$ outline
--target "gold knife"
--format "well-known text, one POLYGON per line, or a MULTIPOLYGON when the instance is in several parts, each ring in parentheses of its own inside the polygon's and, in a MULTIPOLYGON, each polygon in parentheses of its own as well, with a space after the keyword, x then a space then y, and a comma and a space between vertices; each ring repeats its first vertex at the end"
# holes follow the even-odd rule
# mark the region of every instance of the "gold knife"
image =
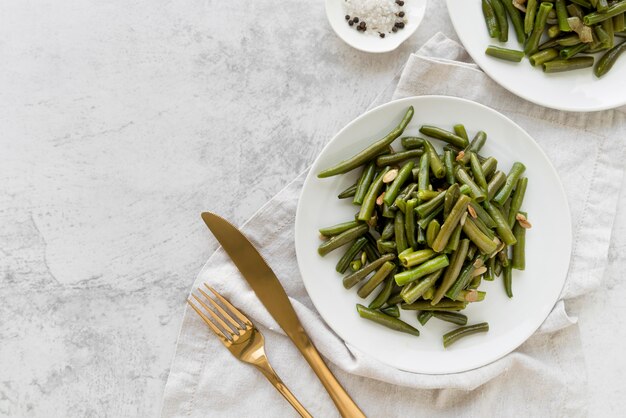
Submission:
POLYGON ((343 388, 323 361, 319 353, 304 330, 279 280, 261 255, 245 236, 229 222, 217 215, 210 212, 203 212, 202 218, 208 227, 220 243, 268 311, 293 342, 312 368, 331 397, 342 417, 366 417, 363 413, 343 388))

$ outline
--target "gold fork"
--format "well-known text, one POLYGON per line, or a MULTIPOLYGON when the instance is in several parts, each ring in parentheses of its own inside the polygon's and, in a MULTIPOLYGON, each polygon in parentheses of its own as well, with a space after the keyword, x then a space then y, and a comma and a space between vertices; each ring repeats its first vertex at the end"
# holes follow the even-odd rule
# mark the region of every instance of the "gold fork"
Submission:
POLYGON ((205 287, 214 294, 217 299, 223 304, 226 309, 222 308, 212 297, 200 288, 197 289, 209 302, 221 316, 217 315, 201 298, 192 293, 193 298, 200 304, 219 326, 219 327, 199 308, 188 298, 188 303, 218 337, 233 355, 241 361, 251 364, 260 370, 263 374, 302 417, 313 418, 281 380, 271 366, 265 353, 264 346, 264 338, 260 331, 256 328, 250 320, 208 284, 204 283, 205 287), (234 315, 239 321, 235 320, 234 315))

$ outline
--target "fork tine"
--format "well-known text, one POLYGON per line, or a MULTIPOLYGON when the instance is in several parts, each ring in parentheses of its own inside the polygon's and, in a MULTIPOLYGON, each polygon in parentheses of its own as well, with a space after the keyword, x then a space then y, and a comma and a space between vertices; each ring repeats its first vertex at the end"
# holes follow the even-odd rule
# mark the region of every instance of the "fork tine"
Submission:
MULTIPOLYGON (((222 328, 222 329, 232 337, 239 332, 234 332, 212 309, 197 296, 195 294, 191 294, 194 298, 210 315, 222 328)), ((202 290, 201 293, 205 293, 202 290)))
POLYGON ((214 289, 205 282, 204 285, 225 305, 235 314, 240 321, 252 329, 253 325, 250 320, 235 307, 227 300, 222 296, 214 289))
POLYGON ((232 343, 228 340, 222 331, 217 328, 209 318, 198 308, 192 303, 190 299, 187 299, 187 302, 209 327, 215 334, 217 336, 221 339, 223 343, 228 345, 232 343))
POLYGON ((229 321, 237 330, 242 331, 243 329, 241 325, 225 310, 210 296, 200 288, 196 289, 205 296, 221 315, 229 321))

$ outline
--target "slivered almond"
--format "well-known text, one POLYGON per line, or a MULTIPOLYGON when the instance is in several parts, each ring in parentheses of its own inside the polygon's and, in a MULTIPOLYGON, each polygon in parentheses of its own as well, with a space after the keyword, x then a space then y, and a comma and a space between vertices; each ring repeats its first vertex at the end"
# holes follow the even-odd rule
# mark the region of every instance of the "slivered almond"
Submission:
POLYGON ((376 227, 377 223, 377 216, 375 213, 367 222, 368 225, 373 228, 376 227))
POLYGON ((529 229, 532 228, 532 225, 523 214, 519 213, 516 215, 516 219, 520 225, 521 226, 525 229, 529 229))
POLYGON ((376 200, 376 204, 380 206, 381 205, 383 204, 383 200, 385 195, 385 192, 383 192, 376 200))
POLYGON ((483 258, 479 258, 473 263, 473 267, 476 269, 481 268, 484 264, 484 263, 482 259, 483 258))
POLYGON ((455 160, 457 161, 461 161, 464 157, 465 153, 464 151, 460 151, 457 156, 455 160))
POLYGON ((474 289, 473 289, 469 291, 468 291, 465 296, 465 301, 470 302, 476 302, 478 299, 478 291, 474 289))
POLYGON ((471 216, 475 219, 477 218, 477 214, 475 210, 472 206, 468 206, 468 211, 471 216))
POLYGON ((464 212, 460 219, 460 224, 462 227, 465 223, 467 218, 468 213, 466 212, 464 212))
POLYGON ((475 277, 479 276, 483 274, 487 271, 487 268, 483 266, 478 268, 473 272, 471 277, 475 277))
POLYGON ((526 0, 513 0, 512 2, 513 6, 524 13, 526 13, 526 8, 524 5, 525 2, 526 4, 526 0))
POLYGON ((383 183, 389 183, 393 181, 397 177, 399 170, 397 169, 393 169, 389 171, 383 176, 383 183))

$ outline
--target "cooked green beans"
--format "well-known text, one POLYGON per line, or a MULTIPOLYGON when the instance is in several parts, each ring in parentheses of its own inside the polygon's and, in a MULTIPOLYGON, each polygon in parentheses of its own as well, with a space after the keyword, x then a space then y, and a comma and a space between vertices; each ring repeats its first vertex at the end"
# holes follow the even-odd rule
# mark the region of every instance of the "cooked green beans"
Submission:
POLYGON ((525 228, 530 228, 530 224, 523 215, 523 201, 528 185, 523 164, 515 162, 508 176, 497 170, 498 162, 494 157, 479 154, 487 139, 486 132, 478 131, 470 142, 465 125, 457 124, 452 130, 426 125, 419 129, 432 140, 409 136, 403 137, 401 141, 406 150, 395 154, 388 145, 353 169, 360 169, 359 181, 345 192, 354 195, 352 202, 360 206, 354 220, 319 229, 323 241, 317 250, 322 257, 345 244, 344 254, 337 258, 336 270, 343 275, 343 287, 349 289, 359 284, 356 294, 361 298, 373 298, 368 307, 357 305, 359 315, 393 329, 417 335, 417 329, 399 319, 400 309, 419 311, 417 319, 423 326, 432 316, 461 326, 467 323, 467 316, 459 312, 469 304, 484 301, 486 293, 480 290, 482 280, 493 280, 496 274, 504 271, 505 292, 511 294, 511 269, 525 269, 525 228), (436 151, 436 138, 446 142, 442 158, 436 151))
POLYGON ((510 262, 507 266, 503 266, 503 280, 505 291, 508 297, 511 298, 513 297, 512 286, 512 265, 510 262))
POLYGON ((460 339, 460 338, 482 332, 486 332, 489 330, 489 326, 487 322, 466 326, 463 326, 447 333, 443 337, 443 344, 444 348, 448 347, 452 344, 460 339))
POLYGON ((509 33, 508 21, 506 11, 502 3, 502 0, 491 0, 491 4, 498 24, 499 32, 499 41, 504 42, 508 42, 508 31, 509 33))
POLYGON ((500 31, 497 19, 495 13, 491 4, 488 0, 482 0, 482 7, 483 13, 489 34, 490 38, 500 38, 500 31))
POLYGON ((533 29, 538 5, 537 0, 528 0, 526 7, 526 11, 524 19, 524 30, 525 34, 530 35, 533 29))
POLYGON ((562 59, 550 61, 543 64, 544 72, 549 73, 553 73, 560 72, 569 71, 587 68, 593 66, 594 62, 594 58, 589 56, 583 57, 577 57, 569 59, 562 59))
POLYGON ((583 20, 585 25, 590 26, 611 18, 618 15, 626 12, 626 0, 622 0, 622 1, 615 3, 602 12, 593 12, 586 15, 583 20))
POLYGON ((597 77, 601 77, 607 73, 613 66, 617 60, 626 50, 626 40, 620 44, 614 47, 604 54, 600 59, 596 65, 594 69, 594 73, 597 77))

